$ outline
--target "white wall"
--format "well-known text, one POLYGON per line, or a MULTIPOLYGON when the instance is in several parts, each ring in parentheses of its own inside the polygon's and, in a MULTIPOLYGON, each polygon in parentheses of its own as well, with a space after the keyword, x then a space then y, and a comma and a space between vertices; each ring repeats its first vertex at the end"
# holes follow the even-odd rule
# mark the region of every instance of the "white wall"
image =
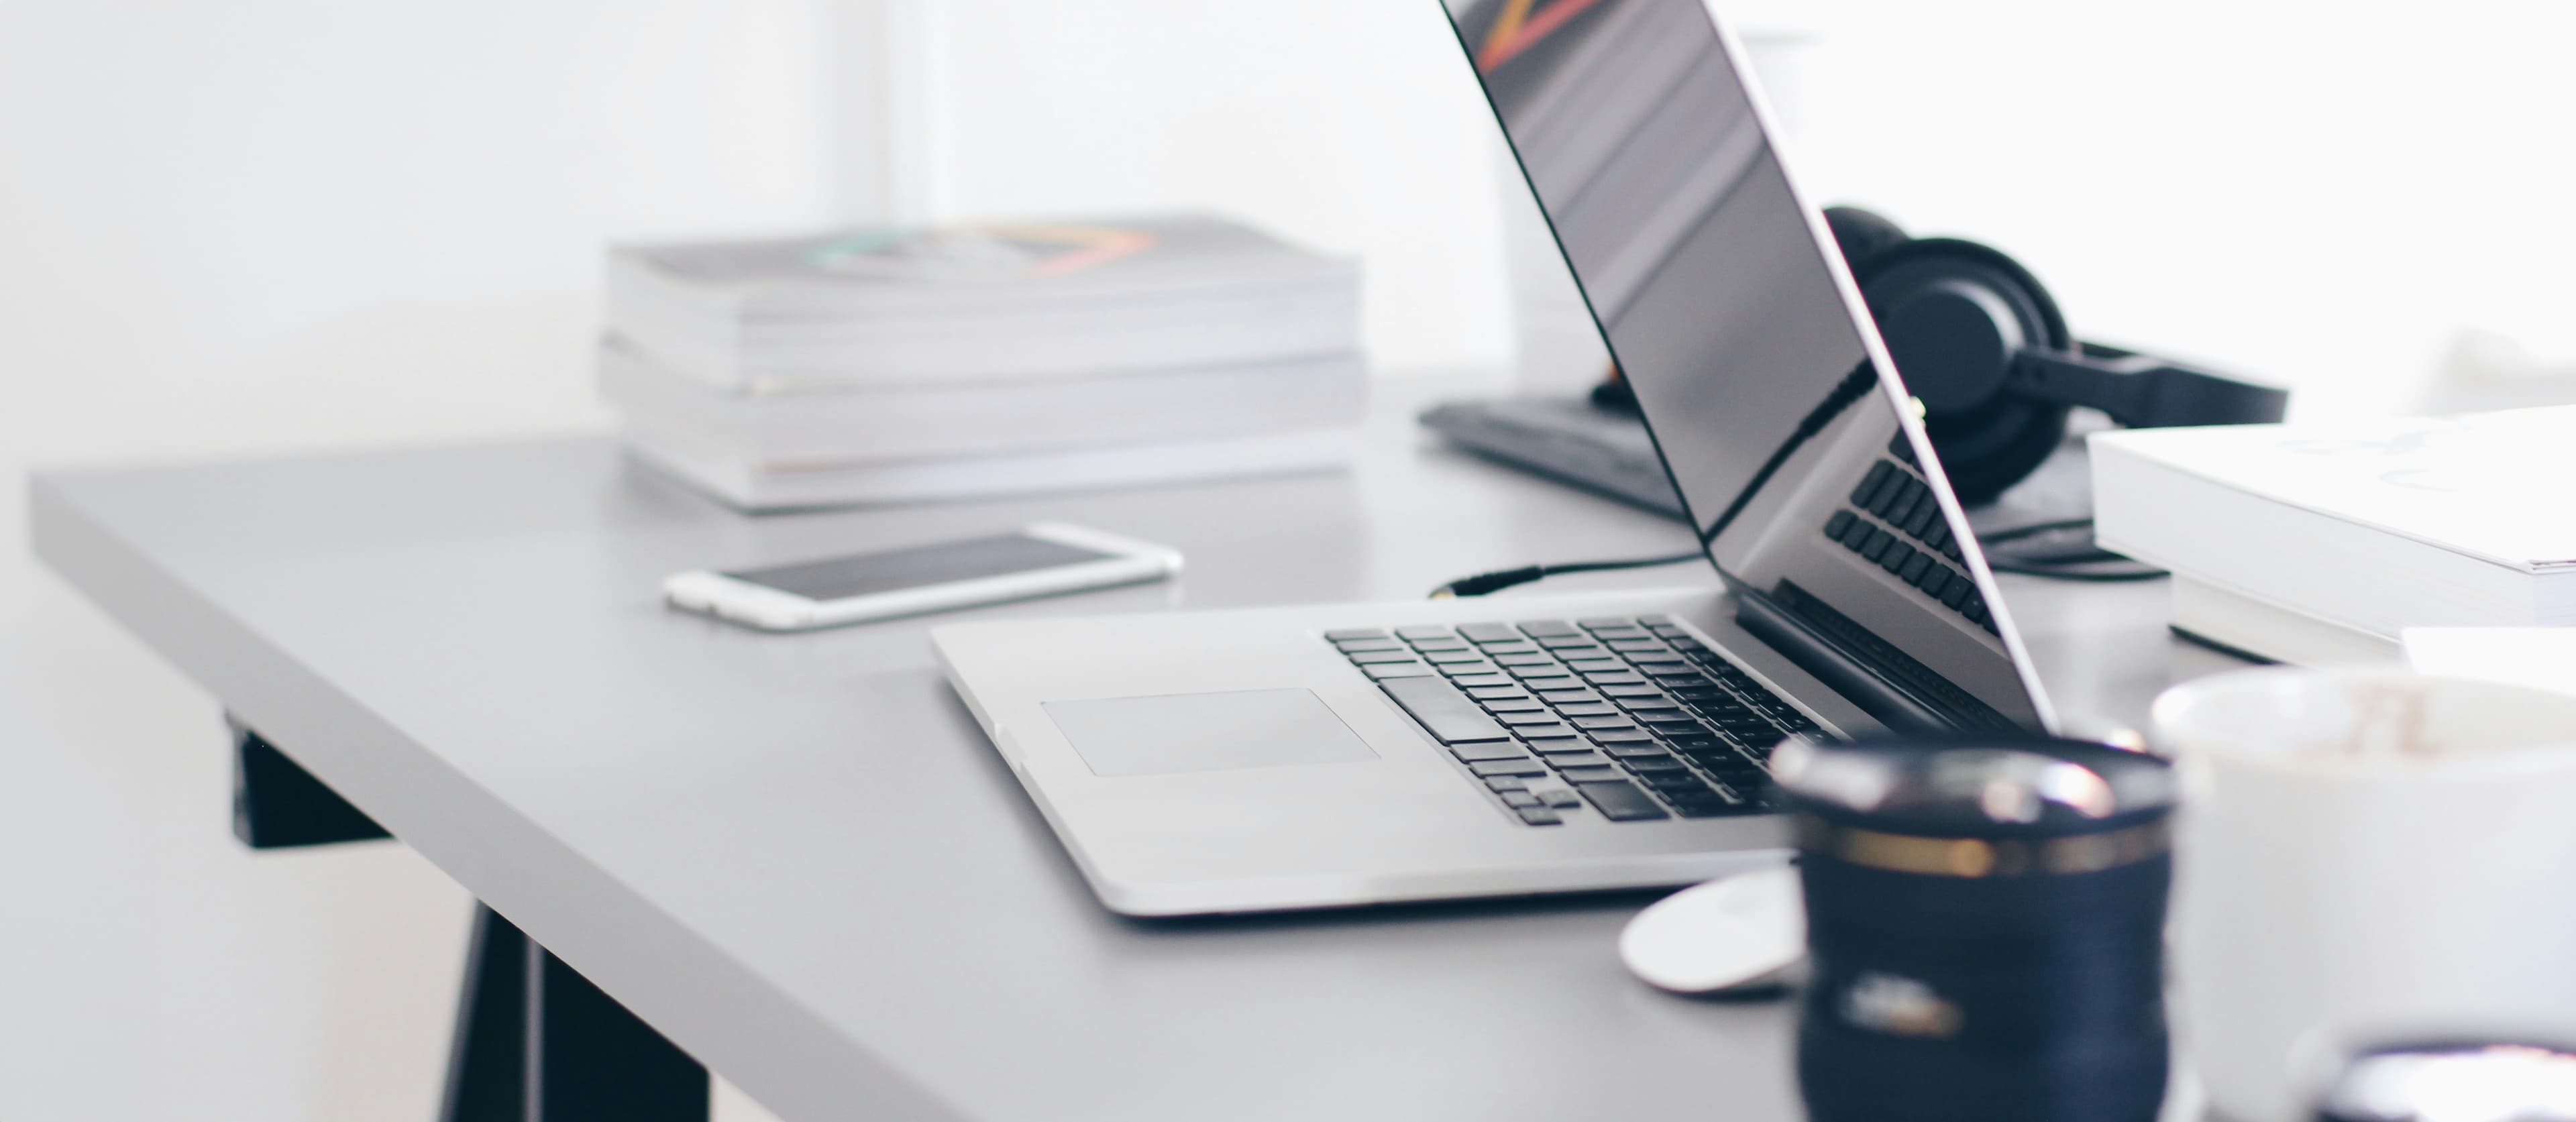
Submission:
POLYGON ((934 219, 1045 216, 1183 206, 1223 209, 1315 249, 1366 256, 1366 340, 1380 369, 1498 364, 1511 353, 1493 162, 1499 140, 1444 18, 1431 0, 1305 0, 1295 3, 1234 3, 1205 0, 1093 0, 1080 4, 1008 0, 938 0, 921 4, 924 206, 934 219))
MULTIPOLYGON (((1871 203, 1918 230, 1984 239, 2020 256, 2054 287, 2078 331, 2219 363, 2298 387, 2302 415, 2389 411, 2410 405, 2471 337, 2503 337, 2545 358, 2576 361, 2576 294, 2562 266, 2576 251, 2576 227, 2553 213, 2576 189, 2576 163, 2558 140, 2576 109, 2576 72, 2561 61, 2576 32, 2576 8, 2530 0, 2432 6, 2190 1, 2145 8, 2029 0, 1711 0, 1745 26, 1812 33, 1797 57, 1797 164, 1821 198, 1871 203)), ((1510 358, 1512 290, 1495 243, 1515 207, 1487 118, 1433 4, 1361 0, 1242 5, 1183 0, 897 0, 918 14, 920 160, 914 190, 923 212, 945 218, 1184 204, 1230 208, 1318 246, 1368 254, 1370 340, 1382 369, 1504 361, 1510 358)))
POLYGON ((2464 331, 2481 330, 2521 340, 2538 354, 2576 359, 2576 227, 2564 213, 2576 190, 2576 73, 2564 56, 2576 36, 2576 8, 2533 0, 2422 5, 2332 5, 2276 0, 2109 5, 2020 0, 1819 0, 1807 10, 1823 36, 1806 75, 1808 135, 1797 155, 1824 197, 1871 202, 1918 231, 1960 233, 2013 251, 2050 283, 2078 331, 2204 357, 2298 386, 2298 415, 2385 411, 2408 404, 2464 331))
POLYGON ((461 891, 399 847, 253 856, 230 841, 220 709, 25 556, 21 471, 36 464, 441 439, 601 423, 587 387, 599 247, 604 238, 813 225, 880 190, 844 146, 864 100, 827 56, 841 30, 819 0, 449 0, 436 4, 0 0, 0 959, 0 1119, 422 1120, 433 1112, 467 911, 461 891))

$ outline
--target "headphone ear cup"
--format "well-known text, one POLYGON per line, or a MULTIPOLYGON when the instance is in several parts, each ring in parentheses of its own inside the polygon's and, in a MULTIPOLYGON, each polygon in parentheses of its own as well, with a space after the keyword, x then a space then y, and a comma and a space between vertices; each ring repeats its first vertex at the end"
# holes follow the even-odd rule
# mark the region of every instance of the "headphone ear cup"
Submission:
POLYGON ((2063 439, 2069 408, 2004 392, 2013 353, 2021 348, 2070 349, 2073 341, 2052 298, 2033 276, 2007 256, 1987 246, 1958 239, 1915 239, 1872 255, 1854 273, 1909 392, 1925 406, 1925 425, 1954 490, 1963 504, 1985 504, 2038 467, 2063 439), (1961 321, 1936 322, 1926 313, 1970 307, 1975 331, 1943 330, 1961 321))
POLYGON ((1847 265, 1857 276, 1866 263, 1881 253, 1910 242, 1912 237, 1892 221, 1868 209, 1846 205, 1827 208, 1824 213, 1828 226, 1847 265))

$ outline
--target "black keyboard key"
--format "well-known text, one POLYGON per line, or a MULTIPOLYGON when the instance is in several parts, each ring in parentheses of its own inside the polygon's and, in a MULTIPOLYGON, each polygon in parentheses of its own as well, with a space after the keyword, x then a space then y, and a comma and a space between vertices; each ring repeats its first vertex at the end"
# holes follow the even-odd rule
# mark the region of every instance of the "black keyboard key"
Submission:
POLYGON ((1621 760, 1631 770, 1641 774, 1662 773, 1688 775, 1687 766, 1677 759, 1668 755, 1641 755, 1621 760))
POLYGON ((1580 782, 1576 788, 1603 816, 1614 821, 1628 821, 1664 819, 1668 814, 1639 788, 1623 779, 1615 782, 1580 782))
POLYGON ((1626 730, 1633 731, 1636 726, 1622 714, 1611 716, 1574 717, 1570 722, 1576 729, 1591 733, 1626 730))
POLYGON ((1528 754, 1518 745, 1509 741, 1464 743, 1455 746, 1450 750, 1463 762, 1473 763, 1491 761, 1524 759, 1528 754))
POLYGON ((1476 674, 1453 677, 1451 681, 1461 689, 1500 687, 1514 684, 1512 679, 1502 674, 1476 674))
POLYGON ((1576 687, 1557 689, 1552 688, 1535 691, 1540 698, 1554 704, 1576 704, 1599 701, 1603 695, 1577 685, 1576 687))
POLYGON ((1676 711, 1652 711, 1647 713, 1631 713, 1631 719, 1659 735, 1693 735, 1702 731, 1703 726, 1687 715, 1676 711))
POLYGON ((1576 625, 1588 631, 1609 628, 1633 627, 1636 623, 1632 617, 1592 617, 1576 620, 1576 625))
POLYGON ((1324 636, 1327 640, 1336 642, 1357 640, 1388 639, 1388 633, 1382 629, 1366 628, 1344 629, 1325 631, 1324 636))
POLYGON ((1933 568, 1933 563, 1929 555, 1914 551, 1897 572, 1897 576, 1910 584, 1918 583, 1925 574, 1933 568))
POLYGON ((1454 678, 1480 678, 1497 676, 1497 668, 1480 661, 1471 663, 1434 664, 1434 667, 1440 674, 1454 678))
POLYGON ((1652 744, 1653 738, 1642 730, 1632 729, 1609 729, 1593 730, 1586 733, 1592 740, 1605 745, 1629 743, 1652 744))
POLYGON ((1632 670, 1586 672, 1582 679, 1597 687, 1628 684, 1642 684, 1647 680, 1632 670))
POLYGON ((1848 549, 1858 550, 1864 547, 1870 534, 1875 527, 1867 521, 1856 518, 1836 537, 1848 549))
POLYGON ((1584 753, 1563 753, 1551 754, 1544 757, 1546 763, 1561 770, 1568 768, 1606 768, 1612 766, 1611 758, 1595 752, 1584 753))
POLYGON ((1472 657, 1480 657, 1471 645, 1453 638, 1435 640, 1414 641, 1409 644, 1416 651, 1424 654, 1447 653, 1465 653, 1472 657))
POLYGON ((1650 742, 1639 743, 1617 744, 1606 746, 1604 750, 1609 755, 1620 760, 1639 759, 1670 758, 1662 748, 1650 742))
POLYGON ((1570 623, 1559 620, 1543 620, 1541 621, 1522 621, 1516 625, 1518 630, 1524 634, 1533 637, 1561 636, 1578 634, 1579 630, 1570 623))
POLYGON ((1954 610, 1964 610, 1963 607, 1975 592, 1973 581, 1959 579, 1953 581, 1940 598, 1942 603, 1954 610))
POLYGON ((1598 648, 1597 642, 1587 635, 1578 632, 1564 635, 1551 635, 1536 637, 1538 646, 1551 650, 1583 649, 1598 648))
POLYGON ((1893 436, 1888 449, 1889 453, 1909 464, 1916 464, 1917 460, 1911 443, 1906 434, 1901 430, 1893 436))
POLYGON ((1649 640, 1652 634, 1644 629, 1632 627, 1596 629, 1592 633, 1595 639, 1616 649, 1619 643, 1649 640))
POLYGON ((1624 697, 1617 699, 1617 703, 1633 715, 1654 712, 1670 712, 1678 714, 1682 708, 1680 703, 1659 694, 1651 694, 1646 696, 1624 697))
POLYGON ((1536 653, 1520 654, 1492 654, 1489 648, 1488 653, 1498 665, 1509 667, 1528 667, 1551 666, 1556 664, 1556 660, 1545 654, 1536 653))
POLYGON ((1508 642, 1481 643, 1477 645, 1489 655, 1524 654, 1541 653, 1541 649, 1535 644, 1527 641, 1510 641, 1508 642))
POLYGON ((1489 761, 1470 763, 1469 767, 1474 774, 1488 778, 1503 776, 1528 778, 1546 775, 1548 770, 1536 760, 1524 758, 1519 760, 1489 761))
POLYGON ((1861 556, 1874 563, 1895 543, 1895 539, 1882 529, 1873 526, 1866 540, 1860 549, 1861 556))
POLYGON ((1669 649, 1665 644, 1651 639, 1638 638, 1634 639, 1619 639, 1606 644, 1614 651, 1631 654, 1664 652, 1669 649))
POLYGON ((1542 696, 1547 696, 1556 691, 1575 691, 1585 689, 1587 684, 1582 680, 1568 675, 1549 676, 1534 675, 1521 678, 1520 683, 1523 687, 1542 696))
POLYGON ((1350 661, 1359 665, 1387 664, 1416 661, 1414 655, 1401 649, 1389 651, 1368 651, 1349 654, 1350 661))
POLYGON ((1503 666, 1501 671, 1523 679, 1567 678, 1570 682, 1571 677, 1565 669, 1551 662, 1544 662, 1540 664, 1503 666))
POLYGON ((1550 826, 1560 824, 1562 819, 1556 811, 1547 807, 1520 807, 1516 812, 1525 823, 1534 826, 1550 826))
POLYGON ((1508 740, 1508 733, 1469 698, 1448 683, 1435 678, 1407 678, 1381 683, 1381 688, 1438 741, 1445 745, 1476 742, 1508 740))
POLYGON ((1901 542, 1894 542, 1878 559, 1878 563, 1888 572, 1892 574, 1899 573, 1905 563, 1920 556, 1919 552, 1901 542))
POLYGON ((1926 535, 1934 524, 1942 521, 1942 514, 1937 502, 1928 500, 1918 505, 1903 527, 1907 534, 1919 540, 1927 540, 1926 535))
POLYGON ((1849 528, 1857 517, 1848 510, 1837 510, 1829 519, 1825 527, 1825 534, 1830 538, 1839 539, 1849 528))
POLYGON ((1580 787, 1586 784, 1616 781, 1624 781, 1625 777, 1621 771, 1605 763, 1599 766, 1566 768, 1559 773, 1563 779, 1580 787))
POLYGON ((1434 677, 1434 671, 1424 663, 1409 660, 1402 663, 1392 663, 1360 667, 1371 679, 1381 681, 1422 677, 1434 677))
POLYGON ((1655 687, 1641 683, 1613 685, 1602 688, 1600 694, 1614 698, 1629 698, 1662 697, 1662 692, 1655 687))
POLYGON ((1471 650, 1460 649, 1448 651, 1425 651, 1423 655, 1425 661, 1435 664, 1462 664, 1467 663, 1482 664, 1486 661, 1482 653, 1471 650))
POLYGON ((1616 706, 1603 702, 1592 702, 1580 704, 1570 704, 1557 706, 1557 713, 1568 718, 1615 716, 1621 712, 1616 706))
POLYGON ((1406 649, 1400 642, 1390 639, 1364 639, 1337 642, 1333 644, 1345 654, 1354 655, 1365 653, 1393 651, 1402 651, 1406 649))
POLYGON ((1506 727, 1517 729, 1524 726, 1537 726, 1554 725, 1559 723, 1557 716, 1548 712, 1543 707, 1533 712, 1515 712, 1495 714, 1493 720, 1506 727))
POLYGON ((1544 803, 1552 808, 1563 809, 1578 807, 1582 804, 1581 797, 1571 790, 1559 788, 1548 790, 1538 793, 1544 803))
POLYGON ((1524 695, 1516 698, 1485 700, 1480 700, 1479 704, 1490 714, 1507 714, 1546 712, 1546 706, 1536 699, 1524 695))
POLYGON ((1456 628, 1459 635, 1479 644, 1516 641, 1521 638, 1520 633, 1508 624, 1467 624, 1456 628))
POLYGON ((1451 629, 1445 626, 1429 625, 1397 627, 1394 634, 1407 640, 1422 640, 1449 637, 1454 634, 1451 629))
POLYGON ((1542 805, 1539 797, 1525 790, 1502 792, 1498 794, 1506 806, 1517 808, 1532 807, 1542 805))
POLYGON ((1874 502, 1872 509, 1884 517, 1901 505, 1912 492, 1925 486, 1909 474, 1900 473, 1893 482, 1882 487, 1885 494, 1874 502))
POLYGON ((1497 792, 1525 790, 1528 786, 1525 780, 1515 777, 1491 777, 1483 780, 1488 789, 1497 792))
POLYGON ((1597 747, 1583 737, 1569 736, 1530 742, 1531 746, 1544 758, 1553 760, 1572 755, 1591 755, 1597 747))
POLYGON ((1903 489, 1891 503, 1884 517, 1889 525, 1901 528, 1913 515, 1919 503, 1928 498, 1928 489, 1917 484, 1903 489))
POLYGON ((1560 723, 1538 724, 1514 727, 1512 730, 1515 735, 1534 744, 1575 738, 1577 734, 1572 728, 1560 723))
POLYGON ((1502 687, 1480 687, 1467 690, 1469 696, 1483 701, 1500 700, 1526 700, 1531 698, 1529 693, 1513 686, 1502 687))
POLYGON ((1873 462, 1863 479, 1851 494, 1850 502, 1855 505, 1866 505, 1867 501, 1888 478, 1897 470, 1886 462, 1873 462))
POLYGON ((1611 658, 1594 658, 1590 659, 1569 659, 1566 663, 1567 667, 1578 672, 1607 671, 1623 670, 1627 668, 1623 661, 1611 658))

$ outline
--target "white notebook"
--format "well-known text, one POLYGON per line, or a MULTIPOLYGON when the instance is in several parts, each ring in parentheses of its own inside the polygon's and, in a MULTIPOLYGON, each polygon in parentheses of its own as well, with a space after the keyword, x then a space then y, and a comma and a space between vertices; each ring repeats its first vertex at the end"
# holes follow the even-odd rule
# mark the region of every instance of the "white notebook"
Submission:
POLYGON ((1063 450, 1267 431, 1357 425, 1369 394, 1367 372, 1357 353, 1237 365, 1110 372, 1085 377, 966 381, 859 389, 825 389, 764 393, 723 390, 653 365, 611 339, 599 351, 598 384, 601 395, 622 418, 689 435, 761 464, 879 461, 1063 450))
POLYGON ((2097 539, 2103 546, 2225 589, 2394 643, 2408 625, 2576 625, 2576 473, 2568 470, 2576 439, 2576 406, 2444 418, 2117 431, 2090 437, 2097 539))
POLYGON ((1347 466, 1358 448, 1356 427, 1338 426, 1059 451, 843 464, 818 463, 778 469, 748 462, 722 448, 647 424, 629 424, 623 435, 628 447, 640 459, 735 506, 756 512, 805 508, 1076 491, 1189 480, 1335 469, 1347 466))

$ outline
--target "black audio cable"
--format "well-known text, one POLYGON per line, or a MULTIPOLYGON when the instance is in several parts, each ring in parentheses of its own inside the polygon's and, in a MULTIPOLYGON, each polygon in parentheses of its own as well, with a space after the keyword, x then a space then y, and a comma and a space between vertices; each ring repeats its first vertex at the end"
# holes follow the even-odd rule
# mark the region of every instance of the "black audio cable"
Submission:
POLYGON ((1514 569, 1489 572, 1458 579, 1435 588, 1429 595, 1434 599, 1479 596, 1506 588, 1555 576, 1576 573, 1657 567, 1702 559, 1705 555, 1697 550, 1687 553, 1651 558, 1535 565, 1514 569))

